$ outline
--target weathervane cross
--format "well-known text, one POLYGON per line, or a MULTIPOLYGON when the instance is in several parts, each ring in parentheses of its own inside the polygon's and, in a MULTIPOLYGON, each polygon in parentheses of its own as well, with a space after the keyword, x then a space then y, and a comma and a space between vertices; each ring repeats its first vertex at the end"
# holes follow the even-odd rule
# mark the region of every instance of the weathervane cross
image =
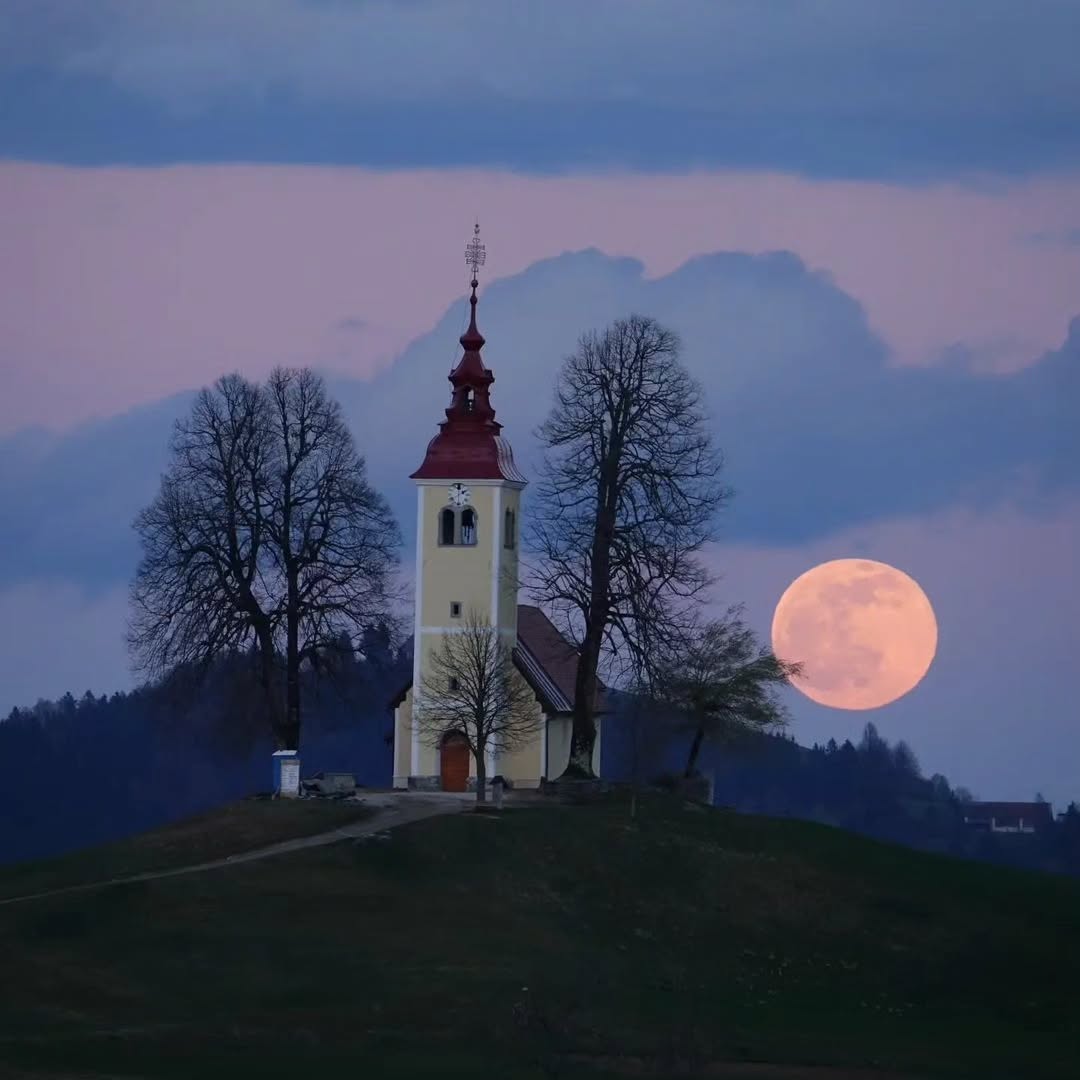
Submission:
POLYGON ((465 255, 467 265, 471 268, 474 288, 477 283, 477 275, 479 267, 484 265, 486 254, 485 245, 479 240, 479 225, 477 221, 474 228, 474 235, 467 245, 465 255))

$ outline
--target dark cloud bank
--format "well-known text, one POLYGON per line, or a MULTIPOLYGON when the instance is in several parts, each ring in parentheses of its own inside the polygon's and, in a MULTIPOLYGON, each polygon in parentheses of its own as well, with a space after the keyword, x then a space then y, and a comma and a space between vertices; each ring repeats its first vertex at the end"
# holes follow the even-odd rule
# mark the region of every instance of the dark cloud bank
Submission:
POLYGON ((618 167, 660 170, 701 166, 778 169, 820 176, 926 179, 975 172, 1019 174, 1080 164, 1080 76, 1074 48, 1080 32, 1080 6, 1066 0, 1027 4, 1009 0, 808 1, 780 8, 751 0, 696 0, 647 4, 613 0, 549 0, 533 9, 494 0, 447 3, 348 4, 299 0, 230 0, 228 5, 6 0, 0 9, 0 155, 73 163, 209 161, 301 162, 393 166, 486 165, 534 171, 618 167))
MULTIPOLYGON (((650 314, 681 332, 686 362, 704 385, 735 498, 725 515, 726 538, 772 545, 799 544, 856 524, 955 507, 986 508, 1008 503, 1037 515, 1080 486, 1080 319, 1074 320, 1066 343, 1018 374, 977 374, 958 362, 925 369, 892 367, 885 345, 869 331, 861 305, 791 254, 715 254, 694 259, 664 278, 647 281, 641 263, 589 250, 546 260, 483 291, 479 310, 487 363, 496 373, 493 401, 525 469, 536 464, 531 432, 548 407, 559 364, 583 330, 633 311, 650 314)), ((1 442, 0 504, 9 509, 0 536, 0 586, 33 579, 71 580, 90 587, 109 587, 128 580, 138 557, 129 522, 156 489, 172 421, 190 401, 186 394, 56 437, 28 431, 1 442)), ((413 343, 390 370, 370 382, 333 379, 376 483, 388 494, 409 536, 414 504, 408 473, 415 468, 447 402, 446 372, 456 362, 466 305, 456 304, 431 333, 413 343)))

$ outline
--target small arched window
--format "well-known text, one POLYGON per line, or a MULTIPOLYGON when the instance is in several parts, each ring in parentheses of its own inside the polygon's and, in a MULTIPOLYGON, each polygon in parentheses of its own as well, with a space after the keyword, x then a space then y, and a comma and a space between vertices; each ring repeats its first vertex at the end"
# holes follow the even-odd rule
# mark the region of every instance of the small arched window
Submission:
POLYGON ((456 518, 455 513, 451 508, 444 508, 441 512, 440 516, 439 535, 439 541, 441 545, 453 545, 455 542, 456 518))
POLYGON ((461 514, 461 536, 460 543, 463 545, 475 545, 477 541, 476 516, 475 511, 471 508, 466 507, 461 514))
POLYGON ((504 547, 508 549, 514 548, 516 541, 515 533, 516 529, 516 516, 513 509, 507 508, 504 517, 504 547))
POLYGON ((464 404, 466 413, 472 413, 475 407, 474 390, 470 387, 466 392, 464 404))

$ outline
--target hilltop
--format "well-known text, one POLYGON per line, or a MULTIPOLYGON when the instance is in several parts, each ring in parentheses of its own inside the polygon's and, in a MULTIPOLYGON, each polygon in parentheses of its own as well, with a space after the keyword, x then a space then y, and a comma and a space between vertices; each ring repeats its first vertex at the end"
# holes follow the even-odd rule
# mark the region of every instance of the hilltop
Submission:
MULTIPOLYGON (((635 824, 621 799, 580 807, 513 808, 500 816, 461 814, 404 825, 387 840, 337 844, 219 870, 34 901, 2 909, 3 1006, 0 1010, 0 1063, 9 1075, 156 1078, 279 1076, 336 1066, 383 1077, 590 1077, 628 1075, 764 1076, 720 1063, 762 1062, 836 1066, 844 1071, 806 1073, 827 1080, 872 1075, 990 1080, 1054 1080, 1073 1075, 1080 1029, 1080 882, 905 850, 822 825, 736 814, 656 796, 645 801, 635 824)), ((21 873, 42 877, 41 865, 6 872, 3 892, 16 894, 21 873)), ((146 867, 146 837, 129 842, 133 872, 146 867)), ((109 877, 122 868, 125 844, 109 847, 109 877)), ((84 852, 79 872, 94 869, 84 852)))

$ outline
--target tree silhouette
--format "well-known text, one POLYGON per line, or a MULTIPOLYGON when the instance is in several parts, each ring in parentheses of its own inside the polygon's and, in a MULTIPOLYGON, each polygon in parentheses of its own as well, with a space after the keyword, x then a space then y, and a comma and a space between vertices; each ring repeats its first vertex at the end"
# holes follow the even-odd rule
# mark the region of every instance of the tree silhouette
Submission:
POLYGON ((277 369, 263 386, 231 374, 198 394, 190 415, 177 423, 171 446, 171 460, 155 499, 134 521, 143 552, 132 589, 129 644, 137 669, 160 680, 179 667, 196 678, 222 655, 248 655, 254 659, 271 732, 280 748, 297 749, 300 735, 300 674, 303 666, 317 667, 326 652, 346 641, 355 647, 369 627, 388 620, 394 597, 391 583, 399 544, 398 528, 382 496, 372 488, 337 403, 328 397, 321 379, 308 370, 277 369))
POLYGON ((743 621, 741 607, 730 608, 724 618, 707 622, 678 639, 671 655, 659 665, 657 684, 662 698, 693 733, 684 770, 684 777, 692 777, 704 739, 732 739, 748 732, 777 731, 788 722, 788 713, 778 697, 780 689, 802 669, 799 664, 779 660, 771 650, 759 644, 753 631, 743 621))
POLYGON ((448 734, 463 735, 476 766, 476 801, 485 802, 488 752, 509 753, 535 738, 544 720, 533 692, 514 665, 511 647, 492 624, 471 609, 465 614, 462 626, 444 637, 431 655, 413 704, 413 723, 417 725, 422 740, 437 748, 448 734))
POLYGON ((531 580, 532 592, 579 647, 573 706, 573 732, 566 776, 591 777, 599 667, 603 657, 635 675, 663 651, 664 644, 684 628, 710 577, 696 555, 713 534, 715 514, 726 493, 718 482, 721 463, 708 430, 700 388, 680 362, 678 336, 649 317, 634 315, 581 337, 576 352, 565 360, 556 382, 554 405, 538 433, 546 452, 530 521, 530 546, 537 556, 531 580))

